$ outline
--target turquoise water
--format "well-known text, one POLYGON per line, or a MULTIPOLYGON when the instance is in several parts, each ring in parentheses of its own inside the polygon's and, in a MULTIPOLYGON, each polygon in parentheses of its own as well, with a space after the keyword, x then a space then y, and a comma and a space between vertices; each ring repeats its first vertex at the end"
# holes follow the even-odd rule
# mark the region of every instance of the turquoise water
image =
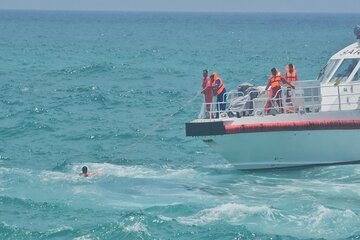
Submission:
MULTIPOLYGON (((332 54, 354 41, 353 27, 360 23, 360 15, 322 14, 240 14, 55 12, 0 11, 0 235, 0 239, 294 239, 360 239, 360 166, 355 165, 254 172, 240 172, 198 139, 185 137, 184 124, 197 116, 202 100, 194 97, 200 89, 202 69, 216 70, 224 80, 228 89, 234 88, 241 82, 248 81, 263 85, 272 66, 281 69, 289 62, 296 64, 300 79, 313 79, 332 54), (100 172, 99 176, 84 178, 77 176, 84 164, 92 171, 100 172)), ((286 143, 279 143, 279 147, 286 147, 286 143)), ((338 149, 339 155, 347 149, 338 149)))

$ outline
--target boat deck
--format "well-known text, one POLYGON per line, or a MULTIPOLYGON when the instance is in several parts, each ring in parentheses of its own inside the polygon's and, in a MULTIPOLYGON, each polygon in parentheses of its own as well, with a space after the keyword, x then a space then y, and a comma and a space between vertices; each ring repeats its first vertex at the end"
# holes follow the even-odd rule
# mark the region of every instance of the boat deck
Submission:
POLYGON ((211 111, 207 112, 206 103, 202 104, 201 110, 198 116, 198 120, 203 119, 211 120, 221 119, 222 121, 231 118, 256 117, 270 115, 304 114, 308 114, 321 112, 355 110, 360 108, 360 83, 320 84, 320 81, 310 81, 299 81, 294 83, 295 89, 290 91, 290 98, 287 97, 287 86, 281 88, 281 95, 282 107, 280 108, 276 103, 276 98, 269 99, 264 86, 257 87, 246 93, 235 90, 227 93, 226 110, 221 112, 217 110, 220 103, 214 102, 210 104, 211 111), (271 101, 270 111, 266 114, 265 106, 268 101, 271 101))

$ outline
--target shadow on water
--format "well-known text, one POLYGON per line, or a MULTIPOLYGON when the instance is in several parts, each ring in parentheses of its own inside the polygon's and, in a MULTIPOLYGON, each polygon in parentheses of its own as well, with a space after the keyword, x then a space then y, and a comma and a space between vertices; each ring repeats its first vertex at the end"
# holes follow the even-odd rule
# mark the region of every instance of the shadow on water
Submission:
POLYGON ((262 175, 260 174, 268 175, 266 174, 275 175, 296 174, 298 174, 307 171, 316 171, 325 166, 320 166, 310 165, 308 166, 302 166, 288 167, 276 168, 260 169, 256 169, 246 170, 238 169, 236 170, 240 172, 243 174, 257 174, 262 175))
POLYGON ((304 166, 292 166, 288 167, 270 168, 259 169, 243 170, 239 169, 239 171, 241 171, 245 173, 264 173, 271 172, 273 173, 278 172, 276 173, 292 172, 307 171, 323 169, 339 166, 356 165, 360 164, 360 159, 356 161, 347 162, 341 163, 332 163, 316 164, 312 164, 304 166))
POLYGON ((226 168, 221 168, 211 167, 198 169, 199 172, 203 172, 202 180, 223 185, 232 184, 243 183, 261 184, 279 184, 284 181, 301 184, 307 184, 317 182, 325 182, 336 185, 340 184, 352 184, 360 181, 360 165, 349 165, 318 165, 281 168, 249 170, 242 170, 235 167, 237 166, 229 166, 226 168))
POLYGON ((212 168, 214 167, 205 168, 213 174, 220 174, 218 175, 227 174, 250 175, 256 175, 279 174, 281 175, 286 174, 290 174, 294 173, 298 174, 305 171, 317 171, 327 166, 313 165, 309 165, 307 166, 300 166, 290 167, 274 168, 254 169, 250 169, 246 170, 238 168, 237 166, 233 166, 225 168, 212 168))

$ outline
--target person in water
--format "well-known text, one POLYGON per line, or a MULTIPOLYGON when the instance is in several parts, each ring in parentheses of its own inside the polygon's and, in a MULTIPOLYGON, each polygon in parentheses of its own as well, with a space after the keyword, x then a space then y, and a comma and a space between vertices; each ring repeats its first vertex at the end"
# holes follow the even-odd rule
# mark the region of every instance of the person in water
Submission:
POLYGON ((87 166, 83 166, 82 169, 82 173, 78 174, 81 176, 86 177, 99 175, 99 174, 98 172, 90 173, 89 174, 87 166))

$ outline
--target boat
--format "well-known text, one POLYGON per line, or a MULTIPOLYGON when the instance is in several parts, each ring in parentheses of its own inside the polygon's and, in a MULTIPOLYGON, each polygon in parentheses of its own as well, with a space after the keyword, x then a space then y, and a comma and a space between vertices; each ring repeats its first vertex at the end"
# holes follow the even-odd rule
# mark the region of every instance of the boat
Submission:
POLYGON ((360 147, 360 25, 353 29, 358 41, 341 50, 332 56, 320 73, 316 80, 302 80, 294 82, 295 89, 291 91, 291 103, 286 101, 287 86, 281 86, 283 109, 279 109, 275 104, 268 113, 264 110, 266 102, 275 100, 268 97, 265 86, 256 86, 246 83, 240 85, 238 89, 227 92, 226 111, 218 111, 216 107, 217 103, 212 103, 208 113, 204 102, 197 118, 185 124, 186 136, 197 137, 226 159, 237 168, 242 170, 284 168, 320 165, 353 164, 360 164, 360 155, 358 147, 360 147))

